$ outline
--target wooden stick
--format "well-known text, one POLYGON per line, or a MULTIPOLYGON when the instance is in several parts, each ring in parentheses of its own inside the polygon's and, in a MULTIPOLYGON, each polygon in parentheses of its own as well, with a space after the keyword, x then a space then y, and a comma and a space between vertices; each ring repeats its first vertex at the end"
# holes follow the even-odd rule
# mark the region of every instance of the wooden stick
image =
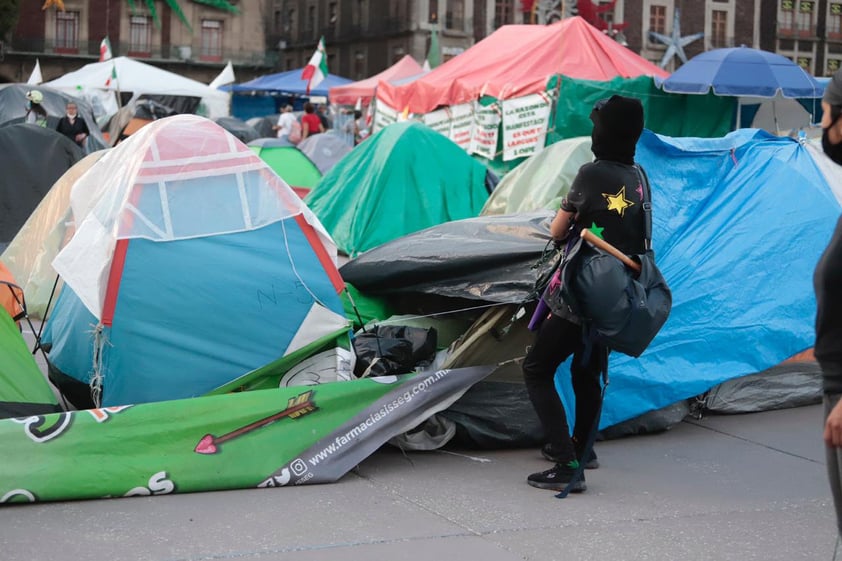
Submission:
POLYGON ((622 261, 625 265, 637 273, 640 273, 641 269, 640 264, 635 261, 606 241, 600 238, 587 229, 583 229, 581 232, 581 238, 592 245, 608 253, 622 261))

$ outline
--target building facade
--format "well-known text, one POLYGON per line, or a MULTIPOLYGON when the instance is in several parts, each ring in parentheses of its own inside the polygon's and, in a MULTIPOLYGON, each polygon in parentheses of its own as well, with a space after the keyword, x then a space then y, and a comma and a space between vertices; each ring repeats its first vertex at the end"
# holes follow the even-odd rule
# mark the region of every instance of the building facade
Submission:
POLYGON ((31 73, 36 57, 39 61, 44 80, 48 81, 99 59, 100 45, 105 36, 109 38, 114 56, 129 56, 206 83, 215 78, 229 60, 237 67, 259 75, 269 72, 278 63, 272 50, 266 50, 265 27, 267 16, 266 0, 233 0, 237 13, 212 7, 203 3, 183 0, 179 3, 183 19, 164 2, 156 2, 154 14, 145 2, 135 1, 133 11, 128 3, 115 0, 64 0, 63 5, 54 3, 43 10, 41 2, 21 2, 19 22, 6 43, 0 63, 0 78, 8 82, 25 82, 31 73))
POLYGON ((682 64, 678 56, 663 60, 668 46, 651 37, 650 32, 683 37, 701 32, 705 35, 683 47, 688 58, 710 49, 743 45, 777 52, 792 59, 817 76, 829 76, 842 65, 842 0, 615 0, 574 0, 231 0, 238 13, 227 12, 199 0, 179 1, 184 20, 163 1, 156 0, 154 14, 147 3, 136 1, 132 10, 129 3, 115 0, 65 0, 63 11, 54 4, 43 10, 40 2, 21 2, 19 23, 0 51, 0 80, 15 82, 26 81, 38 57, 46 81, 98 59, 101 38, 109 36, 114 56, 127 55, 204 82, 212 80, 230 59, 240 82, 265 74, 304 67, 321 37, 325 38, 330 73, 358 80, 382 71, 408 53, 421 63, 426 59, 434 29, 437 33, 443 61, 457 55, 505 24, 534 23, 539 12, 569 15, 577 11, 601 18, 600 27, 609 29, 617 40, 649 60, 672 71, 682 64))
POLYGON ((273 12, 268 41, 279 53, 279 71, 303 67, 311 56, 320 37, 325 39, 329 71, 334 74, 356 80, 378 73, 408 54, 421 63, 426 59, 433 31, 437 31, 443 61, 459 54, 501 25, 524 22, 522 0, 273 0, 273 12))

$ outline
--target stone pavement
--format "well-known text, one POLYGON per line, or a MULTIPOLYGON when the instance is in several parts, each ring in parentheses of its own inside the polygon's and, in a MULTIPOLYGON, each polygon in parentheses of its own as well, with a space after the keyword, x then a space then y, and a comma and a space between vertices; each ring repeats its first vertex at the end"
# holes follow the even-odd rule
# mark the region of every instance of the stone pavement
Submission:
POLYGON ((786 410, 685 421, 665 433, 600 442, 596 447, 603 467, 587 472, 588 492, 559 500, 551 493, 526 486, 525 475, 549 467, 537 450, 403 452, 384 446, 336 484, 292 488, 239 490, 179 495, 0 507, 0 561, 124 560, 177 561, 224 560, 251 561, 379 561, 648 560, 751 561, 832 560, 835 541, 835 519, 825 472, 821 432, 821 405, 786 410))

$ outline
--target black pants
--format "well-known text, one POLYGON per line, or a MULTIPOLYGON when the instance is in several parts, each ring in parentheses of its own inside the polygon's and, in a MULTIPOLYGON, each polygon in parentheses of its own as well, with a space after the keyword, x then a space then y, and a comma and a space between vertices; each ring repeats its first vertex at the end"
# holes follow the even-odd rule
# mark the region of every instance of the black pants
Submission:
POLYGON ((564 407, 554 385, 554 376, 558 366, 572 354, 573 358, 571 367, 572 385, 576 398, 575 422, 573 436, 581 446, 585 444, 596 415, 601 393, 600 375, 607 349, 598 343, 593 345, 586 364, 583 360, 585 346, 581 326, 552 314, 540 326, 534 343, 526 355, 523 365, 524 380, 529 397, 543 427, 548 442, 562 454, 563 463, 576 458, 576 451, 572 442, 564 407))

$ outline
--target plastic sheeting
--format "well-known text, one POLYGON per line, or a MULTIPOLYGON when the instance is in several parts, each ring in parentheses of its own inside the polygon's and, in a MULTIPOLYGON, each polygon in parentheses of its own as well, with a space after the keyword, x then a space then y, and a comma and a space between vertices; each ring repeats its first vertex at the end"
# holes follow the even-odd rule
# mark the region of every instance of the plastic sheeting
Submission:
POLYGON ((482 215, 514 214, 534 211, 542 208, 557 210, 562 199, 567 193, 581 165, 593 161, 590 137, 577 137, 572 139, 562 140, 549 146, 537 154, 525 160, 503 178, 492 193, 482 210, 482 215))
POLYGON ((533 213, 516 215, 486 216, 446 223, 417 233, 408 235, 363 254, 342 266, 340 272, 344 279, 358 288, 361 292, 379 295, 417 293, 502 303, 519 302, 529 294, 535 282, 535 271, 531 269, 549 240, 549 222, 553 214, 547 210, 533 213))

